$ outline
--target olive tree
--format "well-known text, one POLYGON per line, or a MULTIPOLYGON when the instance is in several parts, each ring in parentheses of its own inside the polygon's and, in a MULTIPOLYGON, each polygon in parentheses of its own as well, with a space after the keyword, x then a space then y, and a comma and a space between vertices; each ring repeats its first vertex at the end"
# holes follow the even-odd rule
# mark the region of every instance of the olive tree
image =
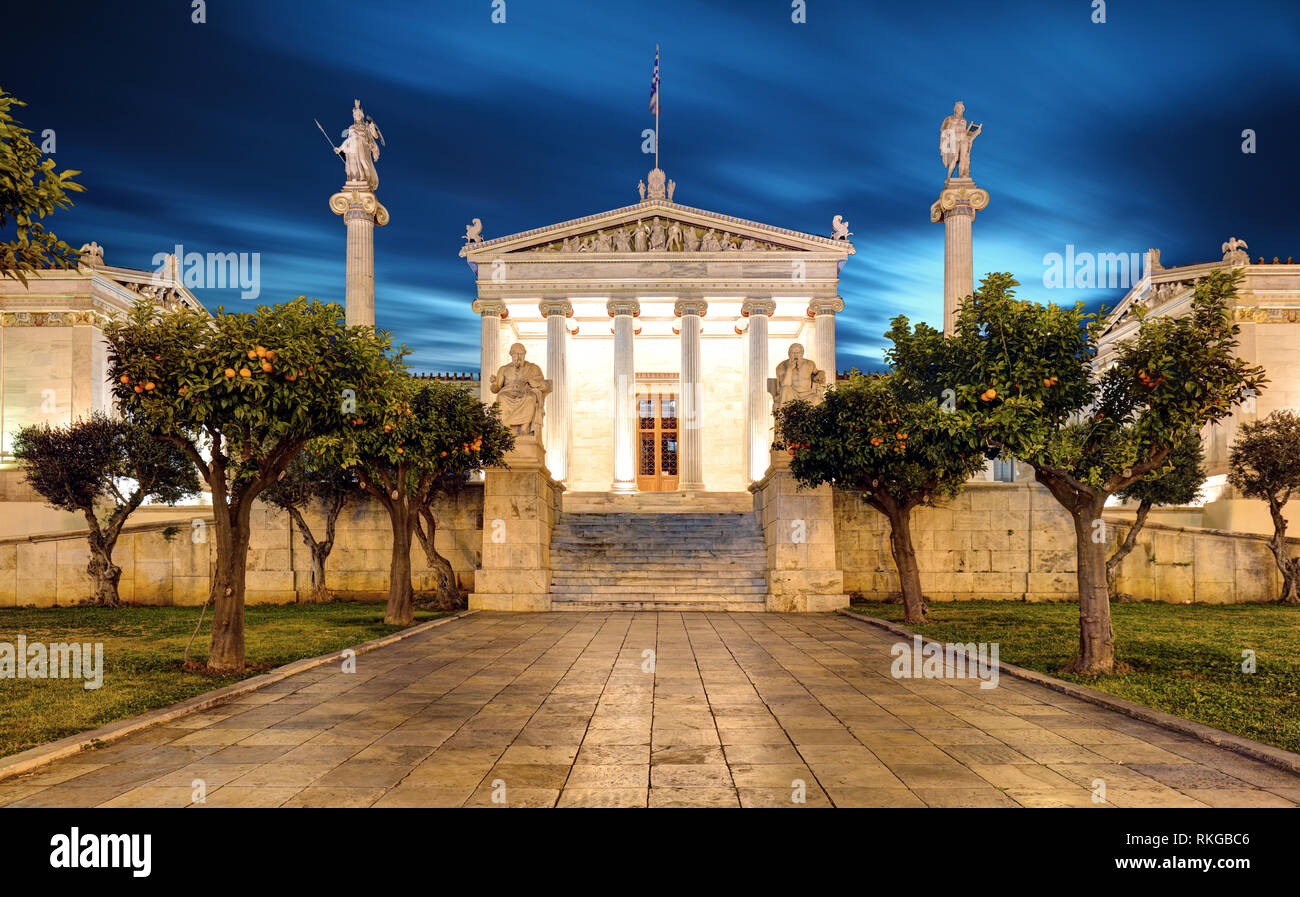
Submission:
POLYGON ((214 607, 208 667, 217 672, 242 670, 245 654, 244 617, 245 574, 254 500, 276 482, 308 440, 336 434, 379 408, 388 407, 392 369, 401 365, 401 357, 389 355, 389 336, 366 326, 346 326, 341 305, 301 297, 278 305, 264 305, 249 313, 206 312, 184 308, 164 310, 143 302, 106 328, 112 385, 119 404, 148 427, 155 438, 181 447, 210 490, 216 531, 216 560, 209 599, 214 607))
POLYGON ((1289 410, 1277 410, 1262 420, 1243 423, 1230 451, 1229 482, 1244 495, 1267 502, 1274 529, 1270 548, 1282 577, 1282 589, 1279 602, 1289 604, 1300 603, 1300 560, 1292 555, 1286 543, 1287 519, 1282 515, 1286 504, 1300 489, 1300 416, 1289 410))
POLYGON ((1106 371, 1093 372, 1101 323, 1078 304, 1073 309, 1014 299, 1015 280, 1008 274, 991 274, 962 306, 952 340, 949 377, 972 443, 996 448, 1033 466, 1036 478, 1070 514, 1074 526, 1080 625, 1078 654, 1066 671, 1089 675, 1111 673, 1114 668, 1114 639, 1106 577, 1106 541, 1102 512, 1107 499, 1161 468, 1183 434, 1228 416, 1249 390, 1257 391, 1265 380, 1262 369, 1236 357, 1238 327, 1232 322, 1230 307, 1240 272, 1215 271, 1197 282, 1187 314, 1141 317, 1137 335, 1118 344, 1106 371))
POLYGON ((264 491, 261 499, 287 512, 311 555, 311 602, 329 601, 330 595, 326 581, 326 562, 334 546, 338 519, 348 501, 359 494, 359 484, 354 473, 322 458, 325 452, 308 444, 294 459, 278 480, 264 491), (313 532, 304 514, 312 504, 320 504, 325 529, 320 536, 313 532))
POLYGON ((87 570, 94 585, 93 604, 118 607, 121 570, 111 558, 121 532, 131 514, 146 500, 172 504, 200 490, 193 466, 177 446, 154 441, 146 429, 131 421, 96 413, 65 426, 39 424, 21 428, 15 435, 14 456, 25 465, 25 480, 56 509, 81 513, 87 522, 90 558, 87 570))

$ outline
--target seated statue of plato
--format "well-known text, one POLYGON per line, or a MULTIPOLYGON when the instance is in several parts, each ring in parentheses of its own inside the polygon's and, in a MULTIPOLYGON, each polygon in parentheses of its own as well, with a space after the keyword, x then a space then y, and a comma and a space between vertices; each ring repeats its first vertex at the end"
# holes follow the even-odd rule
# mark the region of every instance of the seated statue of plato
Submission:
POLYGON ((550 389, 539 366, 525 360, 525 346, 516 342, 509 350, 511 362, 499 368, 489 381, 489 388, 497 397, 495 403, 500 409, 502 423, 516 435, 531 435, 541 438, 545 396, 550 389))

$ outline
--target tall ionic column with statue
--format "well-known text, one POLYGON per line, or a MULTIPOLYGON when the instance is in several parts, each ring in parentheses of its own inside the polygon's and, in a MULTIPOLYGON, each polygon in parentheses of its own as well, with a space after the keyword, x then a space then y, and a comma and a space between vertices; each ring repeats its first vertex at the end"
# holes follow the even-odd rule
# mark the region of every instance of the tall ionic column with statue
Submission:
POLYGON ((344 162, 346 179, 341 191, 330 197, 331 211, 344 217, 347 235, 345 298, 345 318, 348 325, 374 325, 374 272, 373 231, 375 226, 385 226, 389 220, 388 210, 376 198, 378 179, 375 164, 379 158, 383 137, 374 121, 365 114, 359 100, 354 100, 353 123, 343 133, 343 142, 333 150, 344 162))
POLYGON ((943 222, 945 226, 943 332, 951 336, 962 300, 974 292, 972 226, 976 212, 986 207, 989 200, 988 192, 977 187, 970 174, 971 154, 974 140, 982 133, 982 124, 972 126, 966 121, 964 104, 959 101, 954 106, 953 112, 942 121, 940 129, 940 154, 947 171, 947 179, 939 197, 932 205, 930 215, 932 223, 943 222))

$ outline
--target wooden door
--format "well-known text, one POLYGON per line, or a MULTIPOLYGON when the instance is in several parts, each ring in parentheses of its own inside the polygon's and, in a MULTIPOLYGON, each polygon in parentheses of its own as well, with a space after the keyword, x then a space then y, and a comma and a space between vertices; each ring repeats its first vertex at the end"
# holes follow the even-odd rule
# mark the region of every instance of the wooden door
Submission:
POLYGON ((678 484, 678 418, 679 400, 676 393, 668 392, 639 393, 637 397, 638 433, 638 471, 637 486, 640 491, 655 492, 675 491, 678 484))

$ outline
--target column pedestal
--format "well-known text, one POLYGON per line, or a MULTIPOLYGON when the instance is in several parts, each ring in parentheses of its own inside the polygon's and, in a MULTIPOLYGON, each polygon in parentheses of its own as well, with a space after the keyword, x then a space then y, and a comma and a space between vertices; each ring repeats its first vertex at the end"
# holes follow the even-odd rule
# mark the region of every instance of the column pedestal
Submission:
POLYGON ((347 325, 374 325, 374 276, 373 227, 386 225, 389 220, 389 212, 377 199, 367 183, 347 181, 342 191, 331 196, 329 203, 333 213, 343 216, 347 232, 345 303, 345 320, 347 325))
POLYGON ((542 445, 532 436, 518 436, 515 449, 505 456, 506 467, 489 468, 485 471, 482 546, 482 561, 475 575, 475 592, 469 596, 469 609, 513 611, 545 611, 550 609, 551 566, 550 553, 551 534, 560 511, 563 486, 551 477, 545 465, 542 445))
POLYGON ((971 178, 949 178, 939 197, 930 209, 931 221, 935 223, 942 221, 945 227, 944 280, 944 333, 950 335, 954 332, 955 322, 963 299, 972 294, 974 288, 973 271, 972 224, 976 212, 986 207, 989 200, 988 192, 977 187, 971 178))

